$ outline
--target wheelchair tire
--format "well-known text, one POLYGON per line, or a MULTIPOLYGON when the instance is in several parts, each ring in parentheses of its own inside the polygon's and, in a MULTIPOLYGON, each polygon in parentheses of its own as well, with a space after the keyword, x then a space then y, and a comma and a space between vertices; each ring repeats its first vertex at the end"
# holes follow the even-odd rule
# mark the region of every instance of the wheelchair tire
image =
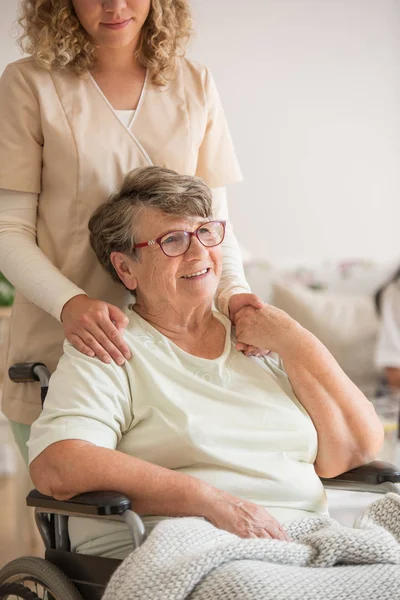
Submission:
MULTIPOLYGON (((83 600, 81 595, 75 586, 59 568, 44 559, 36 557, 22 557, 14 560, 3 567, 0 571, 0 600, 2 591, 5 585, 18 584, 22 587, 29 583, 38 585, 55 600, 83 600)), ((27 596, 25 600, 35 600, 42 597, 36 594, 31 588, 25 587, 27 591, 33 592, 35 596, 27 596)))

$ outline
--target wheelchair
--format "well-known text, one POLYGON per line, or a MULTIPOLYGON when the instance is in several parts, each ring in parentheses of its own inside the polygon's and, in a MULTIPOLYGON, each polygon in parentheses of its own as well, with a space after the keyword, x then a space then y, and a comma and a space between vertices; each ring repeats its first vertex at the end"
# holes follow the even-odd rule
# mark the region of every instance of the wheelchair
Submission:
MULTIPOLYGON (((110 491, 85 493, 65 501, 59 501, 33 490, 27 495, 27 505, 35 508, 35 520, 45 547, 45 558, 31 557, 18 558, 5 565, 0 571, 0 600, 100 600, 110 578, 121 561, 116 559, 79 554, 71 552, 68 531, 68 520, 69 516, 124 521, 130 531, 134 549, 140 546, 145 538, 145 531, 141 519, 132 509, 131 501, 126 496, 110 491)), ((375 461, 330 479, 322 479, 324 487, 352 491, 383 493, 391 492, 400 493, 400 469, 389 463, 375 461)), ((9 376, 16 383, 32 382, 36 381, 40 382, 42 404, 46 395, 50 374, 47 368, 41 363, 19 363, 9 368, 9 376)))

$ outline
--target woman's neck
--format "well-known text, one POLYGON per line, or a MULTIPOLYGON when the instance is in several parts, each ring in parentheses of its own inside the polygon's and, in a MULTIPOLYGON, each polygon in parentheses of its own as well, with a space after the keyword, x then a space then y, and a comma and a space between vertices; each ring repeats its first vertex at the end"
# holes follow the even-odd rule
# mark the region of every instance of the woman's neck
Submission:
POLYGON ((96 64, 91 73, 98 86, 111 105, 116 110, 134 110, 138 107, 144 86, 146 75, 146 69, 137 62, 134 56, 134 47, 130 46, 125 48, 100 48, 98 52, 98 59, 96 64))
POLYGON ((97 48, 96 63, 91 73, 105 73, 109 72, 118 73, 131 73, 137 70, 143 70, 143 68, 138 64, 135 56, 135 52, 138 46, 138 40, 136 37, 130 44, 121 48, 117 48, 98 46, 97 48))
POLYGON ((162 310, 150 309, 137 302, 132 308, 136 312, 156 329, 179 347, 189 353, 195 356, 212 359, 218 358, 222 354, 225 343, 225 328, 218 318, 216 318, 211 307, 194 309, 180 313, 176 310, 172 308, 166 310, 164 306, 162 310))

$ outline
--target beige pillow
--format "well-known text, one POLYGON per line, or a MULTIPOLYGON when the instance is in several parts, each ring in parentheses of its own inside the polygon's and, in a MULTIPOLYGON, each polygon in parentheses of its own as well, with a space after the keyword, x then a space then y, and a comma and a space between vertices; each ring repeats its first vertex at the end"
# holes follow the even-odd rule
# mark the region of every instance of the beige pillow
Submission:
POLYGON ((273 286, 271 303, 286 312, 316 336, 327 347, 350 378, 362 389, 369 392, 375 385, 379 375, 374 364, 374 354, 379 323, 374 306, 372 295, 342 294, 310 289, 294 283, 276 282, 273 286))

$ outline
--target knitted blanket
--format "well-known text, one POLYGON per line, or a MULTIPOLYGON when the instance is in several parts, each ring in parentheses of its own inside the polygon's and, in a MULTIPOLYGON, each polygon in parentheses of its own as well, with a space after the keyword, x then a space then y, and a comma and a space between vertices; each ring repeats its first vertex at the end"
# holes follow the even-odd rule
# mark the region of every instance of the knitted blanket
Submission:
POLYGON ((293 541, 285 542, 269 539, 243 539, 219 529, 199 518, 178 518, 160 522, 143 545, 126 558, 113 575, 102 600, 360 600, 400 600, 400 496, 390 493, 369 507, 357 520, 353 528, 346 527, 327 517, 308 518, 288 523, 285 528, 293 541))

